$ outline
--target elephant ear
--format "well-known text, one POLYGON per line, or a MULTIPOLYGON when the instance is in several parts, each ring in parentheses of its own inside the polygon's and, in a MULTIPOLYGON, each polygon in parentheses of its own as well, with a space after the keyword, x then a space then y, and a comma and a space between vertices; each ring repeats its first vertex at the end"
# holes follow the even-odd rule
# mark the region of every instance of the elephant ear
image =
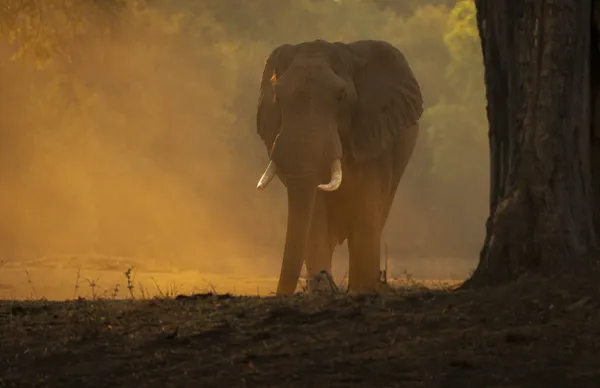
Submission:
POLYGON ((273 50, 266 60, 261 81, 260 86, 257 114, 257 132, 265 144, 270 155, 274 143, 280 129, 281 121, 281 112, 275 99, 274 88, 274 83, 285 71, 288 68, 292 58, 292 45, 281 45, 273 50))
POLYGON ((357 93, 357 104, 353 113, 351 129, 347 139, 353 158, 357 161, 361 162, 377 156, 391 145, 395 136, 416 123, 423 113, 423 101, 420 88, 407 61, 402 53, 390 44, 380 41, 360 41, 348 45, 354 57, 353 79, 357 93))

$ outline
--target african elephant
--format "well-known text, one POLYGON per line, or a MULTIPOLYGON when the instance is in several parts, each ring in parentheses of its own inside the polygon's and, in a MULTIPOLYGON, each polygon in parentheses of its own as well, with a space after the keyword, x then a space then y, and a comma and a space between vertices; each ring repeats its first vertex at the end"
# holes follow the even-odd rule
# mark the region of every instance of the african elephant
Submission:
POLYGON ((403 54, 387 42, 367 40, 346 44, 319 40, 293 45, 287 44, 276 47, 267 58, 262 77, 257 113, 257 131, 267 147, 270 161, 256 188, 264 189, 276 174, 287 189, 288 211, 286 238, 277 295, 293 295, 304 261, 310 278, 325 270, 330 273, 333 249, 347 239, 349 251, 349 288, 360 293, 376 290, 380 276, 380 240, 398 185, 411 156, 418 136, 418 122, 423 112, 420 88, 403 54))

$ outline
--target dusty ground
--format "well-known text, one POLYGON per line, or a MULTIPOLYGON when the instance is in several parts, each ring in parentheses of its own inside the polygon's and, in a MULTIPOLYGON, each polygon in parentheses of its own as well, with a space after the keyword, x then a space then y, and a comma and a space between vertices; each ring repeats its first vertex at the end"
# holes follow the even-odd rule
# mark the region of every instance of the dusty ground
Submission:
POLYGON ((286 299, 203 295, 165 299, 130 301, 0 302, 0 387, 54 386, 119 387, 239 387, 302 386, 325 387, 593 387, 600 383, 600 290, 595 279, 525 279, 511 286, 477 292, 454 292, 424 289, 413 285, 385 295, 367 296, 336 295, 317 298, 304 295, 286 299))
MULTIPOLYGON (((237 295, 268 296, 275 292, 279 271, 279 260, 273 260, 269 268, 248 270, 247 260, 237 260, 237 266, 223 270, 176 268, 172 264, 98 255, 55 255, 25 262, 11 261, 3 263, 0 258, 0 299, 37 299, 60 300, 71 299, 79 296, 89 298, 96 296, 108 297, 114 294, 117 287, 119 297, 128 297, 127 280, 124 273, 127 269, 134 268, 129 280, 133 283, 138 293, 144 292, 148 296, 185 293, 198 293, 215 290, 220 293, 232 293, 237 295)), ((434 259, 418 258, 410 260, 405 259, 399 260, 390 259, 389 268, 390 277, 405 277, 405 272, 419 279, 432 279, 463 280, 477 263, 472 260, 453 258, 442 258, 434 259)), ((333 272, 337 282, 342 282, 347 274, 347 257, 339 257, 334 262, 333 272)))

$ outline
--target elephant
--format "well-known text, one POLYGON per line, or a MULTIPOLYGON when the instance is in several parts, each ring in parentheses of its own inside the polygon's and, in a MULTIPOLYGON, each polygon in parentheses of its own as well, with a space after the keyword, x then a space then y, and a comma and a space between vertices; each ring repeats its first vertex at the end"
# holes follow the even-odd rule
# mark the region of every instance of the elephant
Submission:
POLYGON ((275 48, 266 59, 260 86, 256 118, 257 132, 266 146, 270 161, 257 185, 262 190, 277 176, 286 188, 288 207, 286 237, 276 296, 294 295, 303 263, 310 279, 326 271, 331 276, 332 255, 335 246, 347 240, 349 252, 348 289, 353 292, 364 293, 375 292, 380 285, 380 252, 381 238, 399 182, 411 157, 418 137, 419 121, 423 112, 423 100, 420 87, 404 55, 388 42, 376 40, 362 40, 350 43, 317 40, 294 44, 284 44, 275 48))

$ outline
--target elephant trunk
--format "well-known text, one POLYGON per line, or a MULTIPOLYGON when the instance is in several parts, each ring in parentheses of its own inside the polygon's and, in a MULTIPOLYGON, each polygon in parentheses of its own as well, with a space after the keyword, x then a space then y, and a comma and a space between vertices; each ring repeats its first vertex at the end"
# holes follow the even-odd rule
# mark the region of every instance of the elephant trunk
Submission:
POLYGON ((305 257, 306 250, 312 218, 318 180, 310 178, 300 178, 286 177, 288 202, 288 213, 286 239, 284 248, 282 265, 277 290, 277 295, 291 295, 295 291, 305 257))

